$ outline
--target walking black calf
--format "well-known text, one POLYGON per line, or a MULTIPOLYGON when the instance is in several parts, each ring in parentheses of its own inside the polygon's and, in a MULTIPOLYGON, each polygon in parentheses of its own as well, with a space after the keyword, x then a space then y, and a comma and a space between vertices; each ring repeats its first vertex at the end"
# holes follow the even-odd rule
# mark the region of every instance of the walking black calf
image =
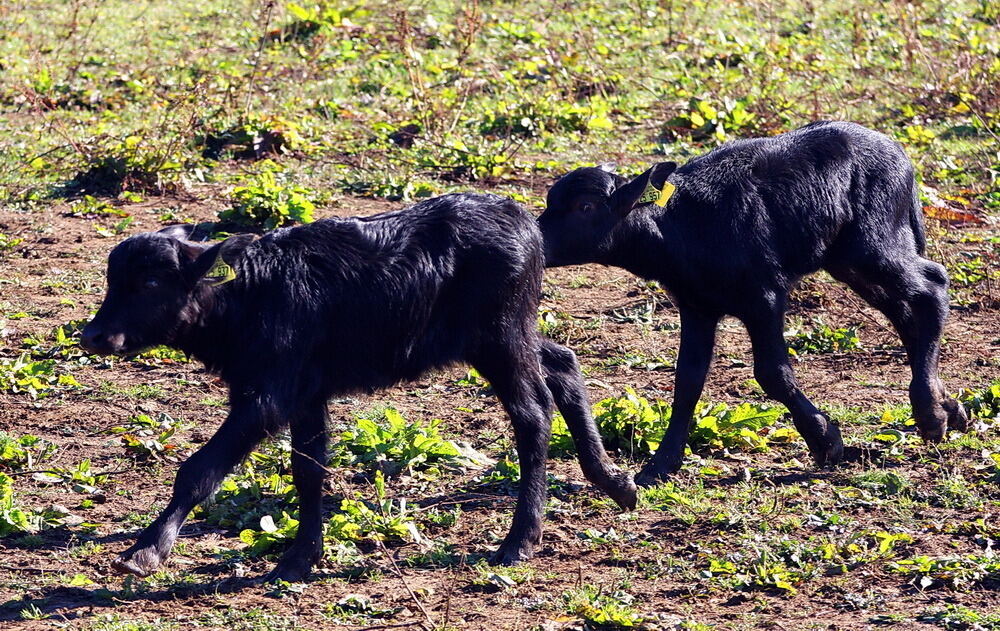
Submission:
POLYGON ((166 344, 186 351, 222 377, 230 387, 230 414, 214 436, 179 468, 170 504, 113 565, 119 571, 146 576, 166 558, 186 517, 264 437, 287 425, 291 430, 293 479, 301 499, 297 536, 269 577, 296 581, 307 575, 322 553, 322 488, 327 442, 327 401, 332 395, 387 386, 454 362, 469 362, 489 380, 512 420, 522 476, 512 527, 492 561, 508 565, 530 557, 539 540, 546 488, 545 466, 553 398, 566 418, 578 448, 585 476, 624 507, 634 508, 637 493, 630 477, 616 469, 607 458, 592 419, 573 352, 537 336, 537 309, 543 265, 542 240, 535 221, 514 202, 492 195, 453 194, 426 201, 407 209, 366 218, 334 219, 276 231, 258 240, 242 234, 213 245, 187 241, 188 229, 179 226, 131 237, 116 247, 108 260, 108 293, 98 313, 82 334, 82 346, 95 353, 131 354, 152 345, 166 344))
POLYGON ((776 137, 731 142, 678 168, 673 162, 661 163, 630 181, 613 173, 613 167, 580 168, 562 177, 549 191, 546 210, 538 219, 544 236, 547 267, 592 262, 619 267, 660 282, 675 298, 682 324, 672 417, 660 449, 638 478, 647 483, 680 468, 692 415, 710 365, 717 322, 726 314, 743 321, 752 341, 755 377, 767 394, 788 407, 818 466, 837 463, 844 452, 839 429, 807 399, 796 384, 783 337, 783 319, 789 292, 798 279, 821 268, 847 284, 892 321, 907 349, 913 374, 909 392, 918 429, 926 441, 941 441, 947 427, 965 428, 965 411, 947 394, 938 374, 939 339, 948 308, 947 279, 944 267, 923 257, 925 237, 912 166, 900 146, 882 135, 850 122, 819 122, 776 137))

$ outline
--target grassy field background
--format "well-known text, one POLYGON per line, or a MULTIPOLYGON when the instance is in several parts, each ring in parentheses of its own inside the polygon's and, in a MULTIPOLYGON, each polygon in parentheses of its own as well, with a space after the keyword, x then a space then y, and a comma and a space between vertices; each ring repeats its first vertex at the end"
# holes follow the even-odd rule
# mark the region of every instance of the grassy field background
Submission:
MULTIPOLYGON (((489 629, 635 628, 658 629, 1000 629, 1000 225, 1000 5, 994 0, 943 2, 720 2, 345 2, 10 0, 0 8, 0 625, 20 628, 100 630, 366 628, 489 629), (296 527, 286 441, 274 440, 254 455, 193 518, 164 569, 148 579, 122 579, 109 563, 166 503, 177 464, 207 439, 225 414, 225 386, 181 354, 160 347, 128 361, 87 356, 77 344, 79 329, 100 303, 107 252, 125 236, 179 222, 255 231, 325 217, 372 214, 450 191, 489 191, 511 196, 538 214, 553 178, 577 166, 615 160, 624 173, 639 173, 657 160, 685 161, 730 139, 780 133, 817 119, 855 120, 899 140, 917 167, 932 257, 948 267, 952 297, 941 375, 974 416, 971 430, 933 448, 919 443, 907 403, 906 353, 883 317, 824 274, 807 279, 795 293, 786 334, 804 390, 836 420, 863 457, 830 472, 811 469, 804 443, 753 379, 746 333, 736 321, 725 321, 686 467, 674 480, 644 492, 639 510, 625 515, 583 482, 560 420, 556 419, 546 535, 537 558, 517 568, 490 568, 483 561, 507 530, 518 474, 506 418, 483 380, 461 366, 385 392, 331 401, 334 429, 325 560, 307 584, 262 585, 251 580, 267 571, 296 527)), ((578 351, 605 440, 620 464, 637 470, 668 418, 679 320, 663 290, 619 270, 585 266, 548 271, 539 327, 578 351)))

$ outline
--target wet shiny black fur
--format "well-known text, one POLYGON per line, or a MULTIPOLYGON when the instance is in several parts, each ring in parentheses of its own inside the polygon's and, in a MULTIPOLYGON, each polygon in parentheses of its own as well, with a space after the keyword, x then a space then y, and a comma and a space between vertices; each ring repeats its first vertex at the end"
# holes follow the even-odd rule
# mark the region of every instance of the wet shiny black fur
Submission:
POLYGON ((735 316, 746 325, 753 347, 755 377, 768 395, 786 405, 818 465, 834 465, 844 454, 839 429, 804 396, 795 379, 783 339, 784 317, 789 292, 800 278, 823 268, 856 291, 894 324, 907 350, 913 375, 909 392, 918 429, 927 441, 941 441, 948 427, 963 428, 967 422, 963 408, 947 394, 937 372, 940 336, 948 308, 946 269, 924 257, 925 238, 913 167, 900 146, 883 135, 850 122, 819 122, 775 137, 733 141, 680 167, 670 162, 658 164, 631 181, 616 174, 611 166, 580 168, 564 176, 549 190, 546 210, 538 220, 545 239, 546 265, 555 266, 592 262, 624 268, 642 277, 659 281, 675 298, 682 324, 672 417, 661 446, 638 480, 650 483, 680 468, 692 416, 711 362, 716 326, 723 316, 735 316), (667 180, 677 188, 664 207, 638 201, 649 183, 661 190, 667 180))
POLYGON ((574 353, 537 335, 537 311, 543 267, 542 239, 534 219, 513 201, 493 195, 453 194, 422 202, 407 209, 364 218, 332 219, 275 231, 256 241, 252 235, 237 235, 217 244, 192 243, 188 229, 180 226, 128 238, 111 252, 108 268, 108 293, 98 313, 82 334, 82 344, 92 352, 128 354, 159 343, 182 349, 221 376, 230 387, 230 414, 214 436, 179 468, 170 504, 114 564, 117 570, 146 576, 165 560, 186 517, 263 438, 286 426, 291 430, 293 478, 300 497, 299 532, 269 577, 296 581, 306 576, 322 554, 322 488, 327 452, 326 403, 331 396, 386 387, 457 362, 473 364, 489 382, 511 418, 523 476, 511 529, 492 560, 511 564, 530 557, 540 540, 546 489, 545 466, 553 401, 565 415, 587 477, 624 507, 635 507, 636 493, 632 479, 609 463, 594 425, 574 353), (233 269, 236 278, 220 284, 219 261, 233 269))

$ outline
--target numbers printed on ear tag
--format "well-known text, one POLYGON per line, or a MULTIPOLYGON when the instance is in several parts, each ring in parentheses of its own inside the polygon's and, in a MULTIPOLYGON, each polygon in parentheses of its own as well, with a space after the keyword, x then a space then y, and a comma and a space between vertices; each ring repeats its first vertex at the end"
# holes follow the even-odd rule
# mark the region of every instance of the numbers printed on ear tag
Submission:
POLYGON ((663 207, 670 198, 676 189, 675 185, 669 182, 665 182, 662 190, 655 187, 651 182, 647 182, 647 186, 638 200, 638 204, 654 203, 658 206, 663 207))
POLYGON ((204 279, 209 282, 211 286, 218 286, 234 280, 236 277, 235 269, 223 260, 220 252, 217 256, 212 266, 206 274, 204 279))
POLYGON ((651 182, 647 182, 646 187, 636 203, 639 204, 646 204, 655 201, 660 197, 661 191, 654 186, 651 182))

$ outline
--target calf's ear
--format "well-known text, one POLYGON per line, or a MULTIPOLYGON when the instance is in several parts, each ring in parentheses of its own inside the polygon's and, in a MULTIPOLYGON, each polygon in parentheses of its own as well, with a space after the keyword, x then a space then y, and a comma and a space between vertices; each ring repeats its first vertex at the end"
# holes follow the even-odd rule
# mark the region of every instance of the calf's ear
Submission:
POLYGON ((207 283, 214 285, 220 285, 235 279, 236 275, 235 266, 245 250, 256 238, 253 234, 239 234, 228 238, 222 242, 207 247, 203 244, 182 242, 182 251, 190 258, 185 268, 185 274, 192 282, 207 283))
POLYGON ((660 196, 669 175, 673 173, 677 165, 673 162, 663 162, 655 165, 640 175, 615 190, 611 196, 611 206, 612 210, 622 216, 626 215, 639 205, 656 201, 660 196))
POLYGON ((194 232, 195 226, 188 224, 176 224, 174 225, 168 226, 156 232, 157 234, 170 238, 183 241, 189 239, 191 234, 194 232))

